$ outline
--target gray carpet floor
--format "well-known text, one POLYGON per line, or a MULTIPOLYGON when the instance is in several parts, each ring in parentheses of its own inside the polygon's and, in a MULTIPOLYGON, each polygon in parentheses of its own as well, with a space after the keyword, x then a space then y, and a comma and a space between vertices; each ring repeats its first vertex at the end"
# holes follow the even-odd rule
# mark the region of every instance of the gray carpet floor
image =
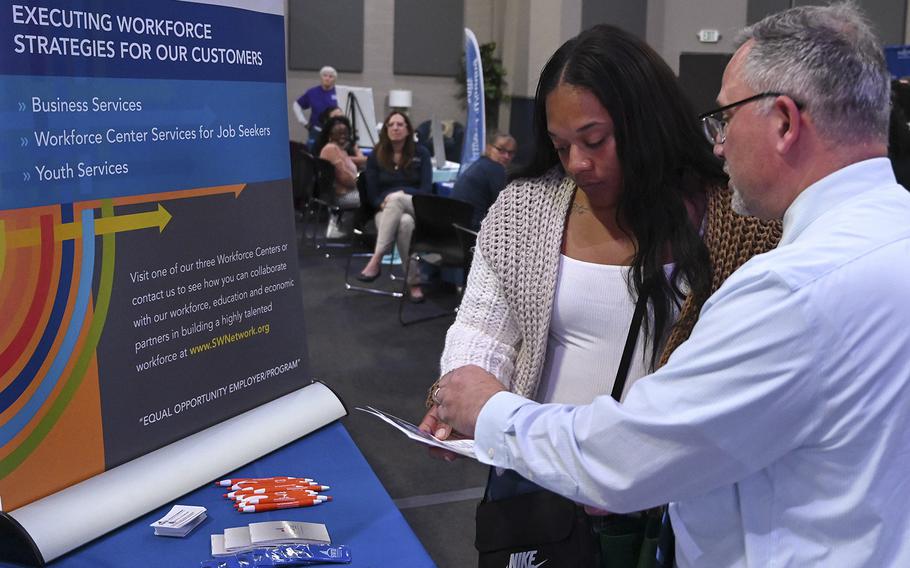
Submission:
MULTIPOLYGON (((311 375, 325 382, 342 398, 350 413, 342 422, 388 492, 436 564, 442 568, 476 567, 477 557, 474 547, 474 512, 487 476, 487 468, 474 460, 460 459, 450 463, 430 458, 425 447, 412 441, 377 419, 353 408, 370 405, 415 423, 423 417, 426 390, 436 377, 446 330, 455 317, 449 316, 402 327, 398 320, 399 299, 345 290, 344 272, 348 252, 334 249, 330 258, 302 238, 298 241, 305 323, 311 375)), ((428 287, 427 302, 419 305, 406 304, 404 315, 409 318, 436 313, 457 304, 457 296, 450 287, 428 287)), ((387 268, 374 285, 395 290, 401 282, 389 280, 387 268)), ((299 237, 303 228, 298 225, 299 237)))

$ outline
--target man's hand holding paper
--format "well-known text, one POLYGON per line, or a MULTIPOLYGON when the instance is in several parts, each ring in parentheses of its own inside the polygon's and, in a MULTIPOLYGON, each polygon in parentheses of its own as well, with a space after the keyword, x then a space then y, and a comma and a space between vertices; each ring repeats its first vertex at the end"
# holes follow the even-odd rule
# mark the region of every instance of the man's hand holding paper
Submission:
POLYGON ((435 415, 437 419, 463 435, 473 439, 475 425, 481 409, 494 394, 506 390, 497 378, 478 366, 469 365, 450 372, 441 379, 438 387, 432 394, 435 404, 435 415))

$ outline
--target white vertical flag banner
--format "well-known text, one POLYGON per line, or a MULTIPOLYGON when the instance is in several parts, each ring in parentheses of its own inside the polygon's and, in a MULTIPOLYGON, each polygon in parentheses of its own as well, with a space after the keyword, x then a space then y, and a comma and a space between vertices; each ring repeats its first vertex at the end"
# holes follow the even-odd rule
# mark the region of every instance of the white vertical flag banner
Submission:
POLYGON ((463 172, 482 155, 485 143, 485 116, 484 83, 480 52, 477 40, 473 32, 465 27, 465 59, 467 112, 465 133, 461 157, 461 163, 459 174, 463 172))

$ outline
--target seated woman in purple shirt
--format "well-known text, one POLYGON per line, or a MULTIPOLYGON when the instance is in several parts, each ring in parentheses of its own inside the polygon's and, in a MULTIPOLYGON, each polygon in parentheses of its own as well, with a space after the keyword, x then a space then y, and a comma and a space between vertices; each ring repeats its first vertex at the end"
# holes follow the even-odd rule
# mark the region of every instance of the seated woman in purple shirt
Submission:
MULTIPOLYGON (((401 259, 408 259, 411 236, 414 228, 414 214, 412 194, 431 194, 432 182, 432 169, 431 158, 427 150, 415 143, 413 126, 406 115, 396 111, 388 115, 383 124, 378 143, 368 158, 365 171, 367 193, 372 206, 378 209, 375 218, 378 233, 374 253, 358 277, 360 281, 371 282, 380 275, 382 257, 390 250, 392 243, 396 241, 401 259)), ((409 298, 414 302, 423 302, 423 293, 419 285, 419 272, 413 263, 408 271, 409 298)))

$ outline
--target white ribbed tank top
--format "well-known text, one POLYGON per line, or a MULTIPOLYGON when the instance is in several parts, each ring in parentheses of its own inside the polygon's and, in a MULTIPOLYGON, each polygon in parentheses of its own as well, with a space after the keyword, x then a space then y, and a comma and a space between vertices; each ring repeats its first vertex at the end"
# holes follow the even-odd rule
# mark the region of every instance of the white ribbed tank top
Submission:
MULTIPOLYGON (((604 265, 577 260, 561 254, 547 345, 547 351, 537 396, 537 401, 573 404, 588 404, 597 396, 611 393, 634 311, 636 298, 631 295, 627 285, 628 266, 604 265)), ((647 364, 644 356, 645 338, 640 333, 623 393, 639 378, 647 374, 647 364)), ((666 270, 672 270, 672 265, 667 265, 666 270)))

